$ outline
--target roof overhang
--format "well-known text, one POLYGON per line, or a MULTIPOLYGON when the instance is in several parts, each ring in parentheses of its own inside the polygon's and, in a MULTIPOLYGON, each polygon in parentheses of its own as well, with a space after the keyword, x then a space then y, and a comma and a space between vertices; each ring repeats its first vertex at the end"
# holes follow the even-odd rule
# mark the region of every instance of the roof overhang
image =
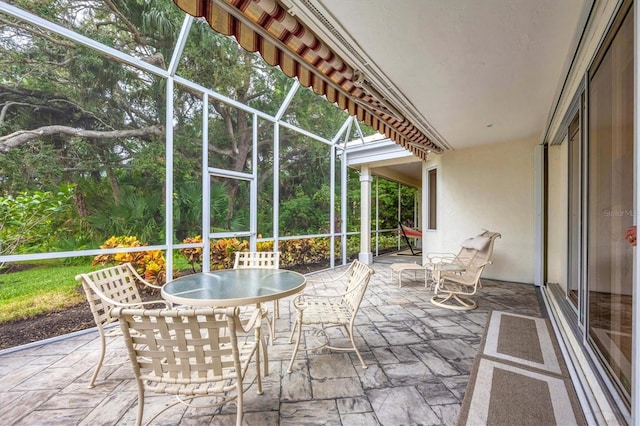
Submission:
POLYGON ((348 145, 346 150, 348 167, 354 168, 359 170, 365 165, 369 168, 369 172, 374 175, 412 187, 418 188, 422 185, 421 176, 423 161, 413 155, 408 151, 392 141, 388 139, 377 141, 364 144, 353 142, 348 145))

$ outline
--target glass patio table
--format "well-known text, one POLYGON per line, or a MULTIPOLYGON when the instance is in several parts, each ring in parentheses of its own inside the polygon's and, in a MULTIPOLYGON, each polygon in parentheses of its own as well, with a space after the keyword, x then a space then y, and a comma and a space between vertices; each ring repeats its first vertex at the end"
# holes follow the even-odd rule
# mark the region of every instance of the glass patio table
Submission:
POLYGON ((279 269, 248 268, 240 269, 222 270, 193 274, 178 278, 167 283, 163 286, 161 292, 164 299, 173 303, 191 306, 207 306, 226 307, 258 304, 286 297, 302 291, 306 285, 306 278, 297 272, 279 269))

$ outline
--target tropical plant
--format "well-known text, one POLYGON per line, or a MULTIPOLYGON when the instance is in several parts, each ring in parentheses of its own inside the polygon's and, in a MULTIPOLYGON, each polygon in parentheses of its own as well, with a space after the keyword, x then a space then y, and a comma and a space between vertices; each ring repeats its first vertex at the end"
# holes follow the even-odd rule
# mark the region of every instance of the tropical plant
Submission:
POLYGON ((73 234, 74 229, 72 223, 74 211, 73 199, 74 189, 73 185, 64 185, 57 191, 23 191, 13 196, 0 197, 0 250, 0 255, 32 252, 45 252, 55 247, 57 240, 73 234))
MULTIPOLYGON (((127 263, 131 263, 138 273, 142 275, 147 281, 153 284, 164 284, 166 280, 165 270, 166 262, 163 252, 159 250, 151 250, 147 251, 125 252, 110 254, 103 254, 93 258, 92 266, 99 265, 114 265, 127 263)), ((148 244, 140 242, 135 236, 112 236, 99 247, 102 249, 144 247, 148 244)))

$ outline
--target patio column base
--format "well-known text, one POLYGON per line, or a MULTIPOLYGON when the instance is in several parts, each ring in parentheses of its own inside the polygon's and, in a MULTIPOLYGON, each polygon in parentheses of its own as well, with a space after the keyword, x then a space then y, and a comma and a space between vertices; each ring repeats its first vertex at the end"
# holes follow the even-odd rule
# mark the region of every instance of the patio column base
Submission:
POLYGON ((359 257, 358 260, 363 263, 367 265, 371 265, 373 262, 373 255, 370 251, 369 253, 359 253, 359 257))

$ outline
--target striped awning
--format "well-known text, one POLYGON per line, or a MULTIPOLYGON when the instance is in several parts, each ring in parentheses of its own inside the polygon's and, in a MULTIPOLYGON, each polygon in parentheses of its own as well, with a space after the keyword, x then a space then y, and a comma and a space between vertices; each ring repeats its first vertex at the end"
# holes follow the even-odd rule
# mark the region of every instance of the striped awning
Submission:
POLYGON ((428 149, 439 153, 440 148, 403 116, 374 94, 374 90, 362 85, 357 72, 335 53, 320 39, 293 16, 276 0, 173 0, 176 5, 192 16, 205 18, 213 29, 222 34, 235 37, 241 46, 250 52, 259 52, 266 62, 274 66, 279 66, 285 74, 298 79, 301 84, 312 89, 317 95, 324 95, 326 99, 412 152, 425 161, 428 149))

